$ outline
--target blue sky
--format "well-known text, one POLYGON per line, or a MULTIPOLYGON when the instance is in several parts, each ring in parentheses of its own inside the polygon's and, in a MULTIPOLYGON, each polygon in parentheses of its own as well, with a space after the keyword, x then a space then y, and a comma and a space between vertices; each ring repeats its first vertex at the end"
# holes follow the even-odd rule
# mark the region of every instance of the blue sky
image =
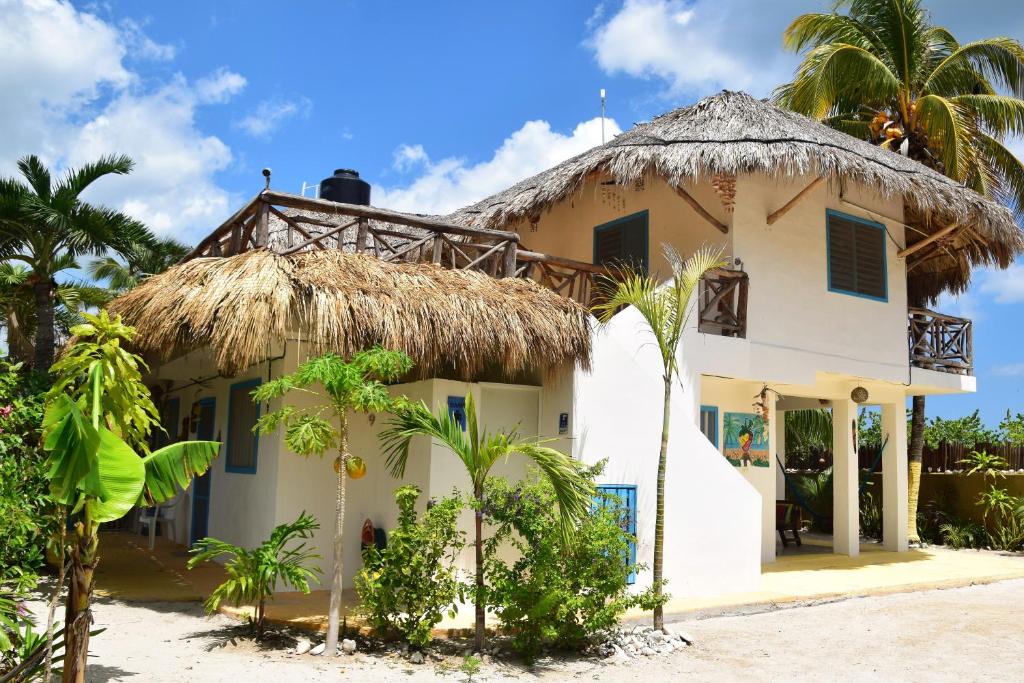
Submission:
MULTIPOLYGON (((492 3, 315 1, 287 3, 252 0, 200 2, 0 0, 0 131, 0 173, 11 173, 16 157, 36 152, 55 165, 77 164, 109 151, 125 151, 138 161, 132 177, 98 186, 92 196, 139 216, 158 231, 195 241, 262 187, 261 167, 273 167, 273 186, 292 193, 341 167, 355 167, 374 185, 374 204, 424 212, 444 212, 489 194, 600 142, 598 89, 607 88, 610 133, 726 87, 762 96, 791 75, 796 58, 781 51, 781 32, 792 16, 830 6, 824 0, 631 0, 492 3)), ((1023 335, 1024 267, 1001 273, 980 273, 967 296, 942 302, 941 309, 974 317, 979 394, 930 400, 930 414, 956 415, 980 407, 986 420, 996 423, 1007 408, 1024 412, 1024 355, 1017 340, 1023 335)), ((999 0, 930 0, 934 18, 964 40, 995 34, 1024 39, 1024 9, 999 0)))

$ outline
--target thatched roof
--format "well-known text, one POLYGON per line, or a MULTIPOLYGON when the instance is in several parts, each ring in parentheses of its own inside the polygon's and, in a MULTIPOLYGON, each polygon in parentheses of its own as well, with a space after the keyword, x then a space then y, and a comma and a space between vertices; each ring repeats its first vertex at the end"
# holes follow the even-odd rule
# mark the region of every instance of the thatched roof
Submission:
MULTIPOLYGON (((841 133, 810 119, 739 92, 724 91, 688 107, 677 109, 630 130, 603 144, 448 216, 447 220, 473 227, 506 228, 511 222, 534 217, 579 190, 594 173, 605 173, 621 184, 631 184, 651 175, 663 177, 673 187, 718 174, 764 173, 779 176, 819 174, 835 185, 842 181, 853 181, 883 197, 899 197, 927 234, 952 223, 970 227, 973 234, 962 236, 970 243, 964 253, 951 252, 919 268, 918 294, 927 298, 946 288, 960 291, 969 279, 971 266, 994 264, 1004 268, 1024 247, 1024 237, 1008 210, 917 162, 841 133)), ((925 236, 919 233, 907 236, 910 244, 925 236)))
POLYGON ((591 334, 588 314, 581 306, 528 280, 496 279, 480 272, 446 269, 430 264, 388 263, 371 256, 333 249, 282 256, 262 249, 231 257, 191 259, 149 279, 114 301, 109 308, 138 330, 134 342, 141 351, 165 359, 209 344, 219 372, 229 377, 268 357, 271 342, 296 333, 316 350, 347 354, 377 344, 408 353, 415 361, 417 376, 443 376, 470 379, 496 367, 504 377, 540 371, 571 362, 589 367, 591 334))

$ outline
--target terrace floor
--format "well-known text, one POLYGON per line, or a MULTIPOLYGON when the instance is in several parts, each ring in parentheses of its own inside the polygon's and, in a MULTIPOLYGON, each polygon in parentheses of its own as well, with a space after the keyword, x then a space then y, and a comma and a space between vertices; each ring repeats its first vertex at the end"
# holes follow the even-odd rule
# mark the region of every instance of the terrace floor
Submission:
MULTIPOLYGON (((953 550, 931 547, 897 554, 881 550, 877 544, 865 543, 856 559, 822 551, 780 556, 775 563, 763 566, 759 590, 705 598, 671 599, 664 610, 668 621, 729 613, 752 613, 813 602, 826 602, 846 598, 975 585, 1024 577, 1024 557, 987 551, 953 550)), ((148 551, 145 537, 121 532, 104 533, 101 540, 101 562, 97 571, 97 592, 100 596, 127 602, 193 602, 203 600, 224 577, 223 569, 211 563, 189 571, 185 566, 188 556, 185 547, 158 538, 154 551, 148 551)), ((267 606, 267 619, 273 623, 311 630, 324 629, 330 595, 325 589, 305 595, 298 593, 279 593, 267 606)), ((453 620, 445 620, 436 634, 445 635, 471 627, 472 610, 465 610, 453 620)), ((220 611, 239 619, 251 609, 226 606, 220 611)), ((355 595, 346 591, 346 613, 355 605, 355 595)), ((640 611, 625 615, 628 620, 650 618, 640 611)), ((359 626, 358 621, 348 618, 349 626, 359 626)))

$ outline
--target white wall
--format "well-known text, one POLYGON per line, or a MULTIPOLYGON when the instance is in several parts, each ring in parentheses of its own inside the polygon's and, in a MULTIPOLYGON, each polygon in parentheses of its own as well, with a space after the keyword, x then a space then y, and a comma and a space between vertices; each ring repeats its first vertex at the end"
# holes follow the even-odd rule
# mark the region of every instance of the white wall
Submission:
MULTIPOLYGON (((684 347, 682 387, 674 386, 666 483, 664 576, 669 582, 666 590, 676 597, 698 596, 756 589, 760 575, 761 543, 761 498, 755 488, 723 458, 698 429, 699 379, 685 363, 687 351, 684 347)), ((572 425, 575 455, 588 463, 609 459, 601 484, 636 484, 638 501, 638 561, 647 563, 648 570, 637 575, 637 588, 650 585, 653 552, 657 465, 662 421, 663 391, 661 361, 635 309, 625 309, 595 335, 593 373, 577 372, 575 378, 575 405, 572 425)))

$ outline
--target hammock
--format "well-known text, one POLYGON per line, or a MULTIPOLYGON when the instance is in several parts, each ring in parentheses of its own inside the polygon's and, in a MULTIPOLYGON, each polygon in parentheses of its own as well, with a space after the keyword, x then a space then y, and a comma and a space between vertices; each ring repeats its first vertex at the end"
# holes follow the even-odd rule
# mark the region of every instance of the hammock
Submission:
MULTIPOLYGON (((817 519, 830 520, 833 516, 819 513, 813 509, 798 487, 794 484, 786 471, 785 466, 778 454, 776 454, 777 463, 783 473, 787 498, 791 495, 795 502, 817 519)), ((866 473, 859 481, 858 498, 862 495, 871 478, 877 470, 881 462, 883 454, 890 436, 886 435, 873 463, 866 473)), ((830 480, 834 474, 830 473, 830 480)))

